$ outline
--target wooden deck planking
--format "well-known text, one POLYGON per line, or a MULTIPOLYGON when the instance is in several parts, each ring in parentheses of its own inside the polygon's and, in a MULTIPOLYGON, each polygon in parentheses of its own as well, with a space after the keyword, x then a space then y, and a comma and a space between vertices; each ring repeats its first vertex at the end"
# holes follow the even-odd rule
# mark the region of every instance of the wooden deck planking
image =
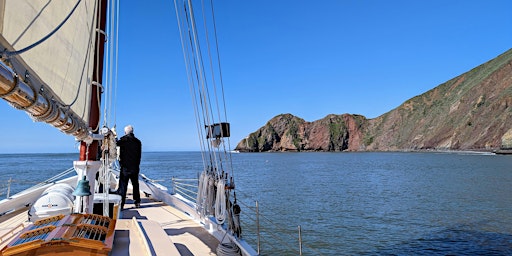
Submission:
MULTIPOLYGON (((116 223, 116 228, 113 249, 111 255, 162 255, 165 249, 165 255, 216 255, 215 251, 219 243, 217 239, 209 233, 198 223, 182 212, 162 202, 154 200, 150 198, 144 197, 144 193, 141 194, 142 200, 140 208, 135 208, 132 199, 132 195, 130 190, 126 202, 125 209, 116 223), (149 246, 149 250, 144 244, 144 239, 149 246), (136 230, 137 226, 142 232, 136 230), (131 218, 136 218, 134 223, 131 218)), ((15 212, 0 216, 0 237, 10 232, 21 224, 24 224, 15 230, 19 232, 24 227, 29 225, 27 212, 28 208, 15 212)), ((0 244, 4 245, 10 241, 6 238, 14 236, 8 234, 0 240, 0 244)))
POLYGON ((170 249, 166 249, 166 255, 216 255, 215 251, 219 243, 218 240, 209 233, 198 223, 193 220, 187 215, 166 204, 141 195, 142 199, 140 208, 135 208, 132 199, 132 195, 128 194, 125 207, 118 222, 120 226, 116 225, 116 233, 112 255, 144 255, 148 254, 140 251, 139 245, 133 245, 135 231, 128 230, 126 222, 134 218, 141 223, 150 222, 141 225, 145 228, 146 237, 151 248, 151 255, 159 255, 160 247, 168 248, 172 246, 165 246, 166 241, 159 243, 157 239, 162 239, 161 232, 164 232, 168 237, 170 242, 173 243, 178 254, 174 254, 174 248, 170 249), (127 241, 127 235, 131 241, 127 241), (157 226, 161 227, 158 230, 157 226))
POLYGON ((0 217, 0 250, 5 246, 13 239, 22 231, 24 227, 28 226, 31 222, 28 222, 28 215, 27 213, 28 207, 25 209, 21 209, 15 212, 10 213, 0 217))

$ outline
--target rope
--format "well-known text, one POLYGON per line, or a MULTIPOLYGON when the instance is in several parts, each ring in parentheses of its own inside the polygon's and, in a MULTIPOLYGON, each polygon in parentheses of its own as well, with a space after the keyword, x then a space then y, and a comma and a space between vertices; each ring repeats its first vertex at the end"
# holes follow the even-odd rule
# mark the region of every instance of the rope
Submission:
MULTIPOLYGON (((44 42, 51 37, 58 31, 59 31, 74 13, 80 4, 82 0, 78 0, 70 12, 58 26, 54 28, 51 32, 39 40, 32 44, 20 50, 14 51, 5 51, 2 53, 3 57, 7 58, 24 53, 34 48, 44 42)), ((62 103, 62 107, 69 107, 74 105, 78 99, 83 82, 83 78, 85 71, 89 65, 87 65, 91 53, 90 51, 91 47, 88 47, 83 62, 81 74, 78 83, 78 87, 75 95, 71 103, 67 104, 62 103)), ((89 34, 89 46, 92 41, 92 30, 93 26, 91 26, 91 30, 89 34)), ((82 112, 79 116, 82 118, 86 112, 84 104, 84 109, 82 109, 82 112)), ((94 18, 93 16, 90 24, 93 24, 94 18)))
MULTIPOLYGON (((188 17, 186 14, 186 7, 184 4, 183 9, 185 13, 183 18, 180 14, 180 10, 182 10, 178 5, 177 0, 174 1, 176 14, 182 49, 186 70, 189 86, 195 116, 197 131, 198 138, 202 138, 202 134, 201 132, 199 112, 197 108, 196 98, 197 96, 194 87, 194 83, 192 79, 192 69, 189 61, 190 57, 186 47, 187 45, 185 41, 185 34, 182 28, 184 24, 181 19, 188 17)), ((202 139, 199 140, 200 143, 201 153, 203 160, 203 169, 207 169, 205 153, 205 147, 202 139)))
POLYGON ((241 251, 239 247, 234 243, 220 243, 216 249, 217 255, 221 256, 240 255, 241 255, 241 251))
MULTIPOLYGON (((112 108, 115 112, 115 104, 117 87, 118 77, 118 50, 119 28, 119 7, 120 1, 111 1, 112 6, 110 9, 107 20, 110 20, 108 28, 108 34, 113 35, 109 41, 105 56, 106 56, 106 78, 105 99, 106 101, 104 105, 103 112, 103 126, 109 127, 110 118, 112 115, 112 108)), ((115 124, 115 115, 113 124, 115 124)))
MULTIPOLYGON (((230 196, 231 190, 225 191, 226 179, 233 180, 233 167, 229 145, 229 137, 221 136, 227 139, 227 143, 222 139, 211 136, 206 136, 205 133, 211 134, 211 126, 227 120, 224 86, 222 76, 219 49, 216 29, 213 1, 201 0, 201 14, 195 15, 194 8, 191 0, 174 0, 177 19, 184 59, 196 122, 197 134, 199 138, 204 167, 211 178, 207 186, 205 177, 201 175, 196 207, 201 215, 213 214, 220 225, 229 217, 229 223, 233 222, 233 215, 226 206, 227 202, 226 198, 230 196), (211 9, 207 8, 207 4, 211 4, 211 9), (211 183, 216 183, 217 192, 214 192, 216 186, 211 183)), ((240 229, 239 225, 228 225, 229 229, 238 234, 240 229)), ((230 184, 230 189, 235 187, 230 184)), ((236 194, 234 197, 236 203, 236 194)))
MULTIPOLYGON (((90 28, 88 44, 89 46, 87 49, 84 60, 82 68, 81 74, 78 85, 77 91, 74 98, 71 103, 70 103, 64 106, 68 107, 74 105, 76 102, 80 93, 80 87, 81 89, 84 73, 86 69, 89 71, 88 69, 90 65, 86 65, 89 61, 89 57, 91 53, 91 49, 92 41, 94 30, 93 31, 94 26, 93 26, 95 17, 93 16, 91 19, 91 24, 90 28)), ((83 113, 85 113, 85 107, 86 105, 84 103, 84 107, 82 115, 83 118, 83 113)), ((96 10, 96 0, 93 9, 96 10)))
POLYGON ((44 37, 32 44, 20 50, 16 51, 6 51, 2 53, 3 56, 8 58, 12 56, 21 54, 37 46, 45 41, 58 31, 67 21, 71 16, 77 8, 81 1, 82 0, 78 0, 77 2, 71 11, 61 23, 52 31, 44 37))
MULTIPOLYGON (((213 19, 213 33, 209 32, 208 28, 206 11, 203 2, 204 35, 206 43, 206 53, 203 57, 200 37, 197 29, 193 7, 191 1, 186 1, 181 7, 175 0, 175 4, 182 45, 189 83, 194 107, 194 111, 196 118, 196 125, 198 129, 198 133, 201 143, 205 137, 203 133, 205 126, 213 124, 215 119, 222 120, 220 110, 224 108, 224 117, 227 119, 222 75, 220 65, 220 59, 215 21, 213 19), (219 102, 217 80, 220 80, 220 87, 222 94, 222 106, 219 102), (208 56, 209 70, 211 74, 207 78, 205 62, 202 61, 208 56), (211 84, 214 98, 210 98, 210 94, 209 84, 211 84), (210 39, 209 34, 213 34, 214 39, 210 39), (215 46, 210 48, 210 40, 215 46), (219 77, 215 76, 218 69, 219 77), (215 115, 213 109, 218 109, 215 115), (216 54, 216 61, 213 61, 216 54), (215 55, 212 50, 216 51, 215 55), (213 64, 217 64, 215 68, 213 64)), ((228 152, 228 146, 225 142, 217 150, 213 149, 211 143, 201 144, 203 152, 203 157, 217 170, 227 170, 223 163, 231 163, 231 156, 228 152)), ((213 5, 211 11, 211 16, 214 17, 213 5)), ((232 164, 230 164, 228 169, 232 170, 232 164)))
POLYGON ((116 18, 117 16, 115 40, 116 42, 115 51, 116 49, 115 57, 116 55, 115 63, 116 61, 115 72, 114 87, 113 92, 115 96, 114 98, 114 102, 113 112, 114 110, 113 119, 114 119, 113 123, 116 124, 117 107, 117 98, 118 78, 118 64, 117 66, 118 60, 118 56, 119 56, 118 52, 119 46, 118 47, 119 39, 119 30, 120 10, 120 4, 119 0, 118 0, 117 9, 117 13, 116 18))
POLYGON ((225 183, 224 179, 219 179, 217 183, 217 193, 215 205, 215 217, 218 223, 219 224, 223 224, 227 216, 226 202, 225 183))
POLYGON ((207 206, 207 210, 208 214, 214 214, 215 195, 215 178, 210 175, 209 174, 208 183, 208 188, 206 200, 207 206))
MULTIPOLYGON (((109 173, 110 175, 109 168, 109 164, 110 160, 109 155, 107 149, 107 154, 104 154, 104 159, 103 157, 102 165, 100 171, 100 177, 102 177, 103 185, 103 205, 102 203, 103 209, 103 215, 105 216, 109 216, 109 196, 110 184, 109 173)), ((102 184, 98 181, 98 185, 102 184)))
MULTIPOLYGON (((228 120, 227 115, 223 80, 221 64, 220 57, 220 53, 218 43, 218 39, 216 26, 214 9, 212 0, 210 0, 211 12, 213 29, 213 33, 215 50, 217 58, 216 59, 217 67, 219 74, 219 78, 221 94, 224 112, 224 120, 228 120)), ((221 108, 218 101, 217 90, 217 85, 214 72, 213 71, 214 69, 212 68, 212 80, 214 89, 217 108, 219 111, 221 108)), ((206 17, 204 7, 204 2, 203 5, 203 15, 205 23, 204 26, 206 31, 205 36, 206 34, 206 39, 209 43, 209 38, 208 27, 206 23, 206 17)), ((210 66, 213 67, 214 65, 212 60, 213 58, 211 51, 210 45, 208 43, 208 51, 210 63, 210 66)), ((228 152, 230 147, 230 141, 228 136, 227 138, 228 142, 227 145, 223 142, 223 147, 224 153, 228 152)), ((219 120, 222 120, 220 111, 217 112, 219 120)), ((229 160, 231 160, 231 155, 229 155, 229 160)), ((231 168, 232 170, 232 163, 231 168)))
POLYGON ((203 171, 200 176, 199 178, 198 191, 196 203, 196 211, 198 211, 200 213, 201 217, 204 217, 205 215, 204 211, 202 211, 203 206, 203 202, 205 190, 204 185, 204 178, 205 172, 203 171))
POLYGON ((199 181, 197 198, 196 203, 196 210, 200 213, 201 217, 203 217, 207 215, 206 210, 205 201, 206 195, 208 188, 208 176, 205 171, 203 171, 200 176, 199 181))
MULTIPOLYGON (((241 237, 242 232, 240 218, 241 209, 239 205, 237 203, 235 198, 235 201, 233 207, 233 227, 232 229, 235 234, 239 237, 241 237)), ((236 197, 236 194, 235 195, 236 197)))
POLYGON ((216 198, 215 189, 215 181, 214 177, 205 170, 200 175, 198 188, 196 204, 196 210, 200 213, 201 217, 204 217, 211 214, 214 214, 215 198, 216 198))

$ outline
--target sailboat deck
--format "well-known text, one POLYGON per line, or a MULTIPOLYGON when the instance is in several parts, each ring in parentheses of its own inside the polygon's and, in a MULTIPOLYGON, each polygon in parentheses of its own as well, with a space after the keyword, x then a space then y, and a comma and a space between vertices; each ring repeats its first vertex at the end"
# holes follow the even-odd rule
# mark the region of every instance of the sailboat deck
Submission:
MULTIPOLYGON (((125 207, 121 214, 121 218, 117 220, 116 227, 114 245, 111 255, 216 255, 215 251, 219 242, 198 224, 187 215, 162 202, 156 201, 150 198, 144 197, 142 193, 142 198, 140 208, 135 208, 132 199, 127 199, 125 207)), ((130 194, 127 198, 131 198, 130 194)))
MULTIPOLYGON (((196 222, 187 215, 180 211, 162 202, 145 197, 143 193, 140 208, 135 208, 130 193, 126 202, 125 208, 121 213, 121 217, 116 221, 114 244, 110 255, 216 255, 215 251, 219 243, 219 241, 196 222)), ((28 208, 8 214, 8 216, 0 216, 0 244, 2 249, 13 237, 11 232, 19 232, 25 227, 29 225, 27 212, 28 208)))
POLYGON ((29 225, 27 212, 28 208, 29 207, 10 213, 0 217, 0 249, 6 245, 13 239, 15 234, 20 231, 25 227, 29 225))

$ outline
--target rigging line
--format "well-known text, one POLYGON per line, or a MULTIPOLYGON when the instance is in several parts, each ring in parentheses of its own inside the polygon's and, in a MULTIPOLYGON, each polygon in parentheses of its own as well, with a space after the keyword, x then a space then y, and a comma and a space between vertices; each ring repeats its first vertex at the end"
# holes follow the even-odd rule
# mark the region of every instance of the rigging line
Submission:
POLYGON ((111 70, 109 80, 110 80, 109 87, 110 92, 108 101, 105 105, 108 103, 108 119, 110 119, 112 112, 113 93, 114 83, 116 77, 117 65, 117 40, 116 36, 118 32, 117 30, 118 22, 119 22, 118 17, 119 0, 113 0, 114 9, 112 7, 111 28, 111 35, 113 35, 113 39, 110 45, 111 47, 111 70))
POLYGON ((109 97, 111 91, 110 90, 111 64, 111 51, 112 47, 111 46, 113 38, 110 37, 112 34, 112 14, 113 4, 113 0, 106 0, 107 2, 108 10, 111 12, 106 12, 106 28, 105 26, 106 34, 110 36, 105 48, 104 61, 105 66, 104 71, 104 99, 105 101, 102 109, 103 125, 106 125, 107 121, 107 113, 109 97))
MULTIPOLYGON (((199 101, 202 110, 203 116, 202 120, 207 124, 211 123, 209 116, 208 99, 208 93, 206 85, 206 80, 204 76, 204 67, 202 63, 202 57, 195 22, 194 14, 191 1, 188 1, 189 8, 187 14, 191 14, 187 16, 187 22, 189 30, 189 37, 191 45, 191 49, 193 53, 195 53, 194 63, 196 78, 198 82, 199 101)), ((212 158, 210 145, 208 143, 208 152, 210 152, 210 159, 212 158)))
MULTIPOLYGON (((112 39, 110 36, 110 32, 109 19, 110 16, 108 12, 105 13, 106 16, 105 21, 106 21, 105 26, 105 35, 109 36, 109 38, 107 42, 105 42, 103 61, 104 65, 103 71, 103 78, 102 83, 103 91, 102 89, 103 97, 104 101, 102 107, 99 103, 100 109, 100 113, 102 117, 104 123, 106 122, 105 117, 106 119, 106 102, 108 98, 110 91, 108 88, 109 83, 108 79, 109 77, 110 49, 110 43, 112 39)), ((107 6, 108 10, 110 8, 109 6, 111 2, 111 0, 106 0, 107 2, 107 6)))
POLYGON ((119 28, 120 14, 120 10, 121 6, 120 5, 120 1, 118 0, 117 8, 117 12, 116 19, 117 17, 116 26, 116 33, 115 38, 116 44, 115 48, 116 52, 115 54, 116 58, 115 60, 116 64, 114 87, 113 91, 114 95, 114 105, 113 109, 114 113, 113 116, 114 121, 113 122, 115 127, 116 122, 117 110, 117 99, 118 79, 118 66, 119 46, 119 28))
POLYGON ((198 106, 199 106, 198 101, 201 102, 200 92, 199 88, 197 91, 200 95, 196 94, 196 90, 195 81, 199 84, 200 82, 197 73, 197 68, 195 53, 194 48, 192 42, 192 37, 190 34, 190 25, 188 13, 185 5, 184 4, 185 20, 187 24, 188 37, 190 44, 190 48, 186 47, 190 50, 189 60, 193 60, 187 62, 190 67, 190 72, 189 74, 191 90, 193 91, 193 102, 195 106, 196 110, 196 116, 197 128, 199 132, 199 138, 202 142, 201 137, 202 133, 201 124, 202 119, 199 113, 198 106), (194 73, 196 74, 194 77, 194 73), (194 65, 191 64, 194 63, 194 65))
MULTIPOLYGON (((212 53, 210 45, 209 32, 208 27, 206 21, 207 20, 206 16, 204 0, 201 1, 202 4, 202 8, 203 20, 204 25, 206 42, 207 46, 208 56, 210 67, 211 74, 212 78, 212 82, 214 90, 215 98, 217 108, 217 112, 219 119, 220 120, 221 120, 220 115, 220 111, 217 94, 217 89, 214 69, 213 68, 213 62, 212 53)), ((217 54, 218 56, 218 51, 217 54)))
MULTIPOLYGON (((196 58, 194 58, 194 65, 196 72, 196 78, 198 82, 198 87, 197 87, 199 94, 198 98, 201 106, 203 117, 202 115, 203 126, 200 128, 203 133, 207 124, 211 124, 213 116, 211 111, 211 107, 208 89, 208 85, 205 71, 204 66, 202 61, 203 59, 198 35, 197 26, 196 26, 193 8, 189 0, 189 5, 190 21, 189 26, 192 25, 192 36, 189 37, 191 44, 191 48, 195 54, 196 58)), ((218 165, 219 161, 218 162, 217 156, 212 148, 212 144, 208 143, 204 143, 206 144, 207 151, 204 152, 208 154, 208 162, 215 172, 216 176, 220 176, 219 170, 221 170, 218 165)), ((202 137, 203 140, 206 137, 202 137)), ((208 139, 206 142, 210 142, 208 139)))
POLYGON ((217 55, 217 60, 219 72, 219 77, 221 85, 222 95, 223 100, 222 101, 224 104, 224 110, 225 120, 228 120, 227 115, 227 109, 225 103, 225 97, 223 79, 221 66, 220 55, 217 32, 215 18, 213 2, 214 1, 210 0, 211 4, 211 10, 212 16, 213 28, 215 43, 217 55))
MULTIPOLYGON (((210 40, 209 35, 210 33, 208 29, 206 13, 205 8, 204 0, 201 1, 202 6, 203 22, 205 33, 206 43, 208 55, 210 72, 211 72, 211 77, 213 88, 216 110, 219 121, 221 120, 220 111, 220 107, 217 94, 217 86, 213 62, 213 57, 212 51, 210 45, 210 40)), ((223 161, 215 161, 220 169, 224 171, 224 166, 223 161)), ((218 153, 213 156, 215 157, 220 156, 221 152, 220 148, 213 149, 218 153)), ((212 119, 214 119, 214 114, 212 110, 212 119)), ((214 109, 211 106, 211 100, 209 100, 210 104, 210 108, 214 109)), ((218 50, 218 46, 217 49, 217 56, 219 55, 218 50)), ((225 152, 225 145, 222 146, 225 152)), ((208 95, 209 97, 209 92, 208 95)))
MULTIPOLYGON (((225 96, 223 78, 222 72, 222 68, 219 48, 217 32, 215 15, 213 2, 214 1, 210 0, 210 4, 212 19, 213 26, 214 40, 215 46, 216 48, 218 69, 222 100, 225 120, 228 120, 227 114, 227 110, 225 96)), ((230 155, 229 154, 228 160, 230 160, 231 170, 233 170, 232 165, 232 160, 230 155)), ((229 149, 230 147, 230 141, 229 137, 227 137, 228 143, 229 149)), ((226 153, 226 146, 224 143, 224 150, 226 153)))
MULTIPOLYGON (((66 70, 64 73, 63 78, 61 81, 61 86, 64 86, 67 82, 66 78, 68 77, 68 74, 71 67, 70 63, 73 55, 73 52, 70 52, 67 57, 68 57, 66 68, 66 70)), ((72 105, 78 96, 79 92, 79 90, 82 82, 83 72, 84 68, 85 70, 86 61, 88 54, 86 53, 84 61, 84 65, 82 66, 82 70, 79 82, 79 86, 77 91, 76 92, 75 98, 72 102, 72 105)), ((73 40, 71 43, 73 46, 75 43, 75 37, 77 33, 79 24, 77 23, 75 26, 73 38, 73 40)), ((90 36, 90 32, 88 35, 90 36)), ((89 47, 89 45, 86 46, 89 47)), ((71 106, 71 104, 68 105, 71 106)), ((89 50, 88 48, 87 51, 89 50)))
MULTIPOLYGON (((202 134, 204 128, 199 124, 201 120, 207 123, 211 123, 210 119, 208 99, 207 86, 206 80, 204 74, 204 67, 201 61, 202 59, 199 41, 196 28, 193 9, 189 0, 188 5, 188 12, 185 4, 184 7, 184 13, 187 14, 185 20, 188 25, 188 37, 190 44, 190 48, 187 47, 195 58, 189 58, 194 61, 187 62, 191 68, 190 71, 194 70, 196 72, 189 72, 189 81, 192 81, 191 77, 194 77, 198 84, 197 90, 198 94, 194 94, 196 106, 201 106, 202 119, 198 111, 196 111, 197 123, 199 134, 202 134), (194 65, 190 64, 194 62, 194 65), (195 73, 195 76, 192 74, 195 73)), ((211 148, 212 145, 207 143, 209 160, 209 164, 215 164, 216 168, 217 176, 219 175, 218 171, 220 170, 218 164, 219 162, 211 148)), ((205 158, 204 143, 202 145, 203 161, 205 158)), ((191 83, 191 89, 196 90, 195 83, 191 83)), ((200 141, 204 140, 201 136, 200 141)), ((176 8, 180 10, 182 8, 176 8)))
MULTIPOLYGON (((82 112, 80 116, 83 120, 83 118, 86 114, 87 106, 87 104, 83 104, 82 112)), ((87 67, 87 73, 90 74, 91 70, 90 64, 91 58, 86 58, 88 59, 87 64, 85 64, 87 67)), ((75 105, 74 104, 77 99, 81 86, 81 84, 80 84, 78 89, 77 90, 77 95, 73 101, 69 106, 75 105)), ((87 86, 85 89, 85 95, 89 95, 91 87, 92 86, 87 86)), ((90 57, 90 53, 88 54, 85 55, 89 57, 90 57)))
MULTIPOLYGON (((202 109, 208 114, 203 118, 210 125, 211 121, 208 117, 210 112, 208 106, 210 101, 208 96, 209 96, 208 88, 205 73, 204 65, 202 61, 203 58, 198 36, 194 13, 191 1, 188 1, 189 7, 189 11, 190 16, 189 17, 190 21, 189 26, 192 25, 192 29, 191 29, 194 40, 190 39, 193 44, 192 48, 195 48, 197 62, 195 62, 196 71, 196 75, 198 75, 197 80, 200 81, 200 94, 202 101, 200 102, 204 104, 202 109)), ((210 107, 211 110, 211 104, 210 107)))
MULTIPOLYGON (((213 61, 213 57, 212 51, 210 45, 210 40, 209 35, 210 33, 208 29, 207 20, 205 9, 205 7, 204 0, 201 0, 202 6, 203 22, 205 31, 205 35, 207 47, 208 57, 210 66, 209 66, 211 73, 211 78, 214 89, 215 99, 216 101, 217 111, 218 113, 220 109, 219 107, 217 93, 217 87, 214 68, 213 61)), ((217 49, 217 57, 218 55, 218 46, 217 49)), ((219 121, 220 119, 220 114, 219 116, 219 121)))
POLYGON ((77 8, 81 1, 82 0, 78 0, 77 2, 71 11, 61 23, 52 31, 47 35, 34 43, 20 50, 16 51, 6 51, 1 54, 5 57, 10 57, 12 56, 21 54, 37 46, 48 39, 49 38, 54 34, 64 25, 74 12, 77 8))
POLYGON ((37 15, 34 16, 32 20, 26 27, 18 36, 12 43, 11 45, 16 45, 21 39, 28 31, 31 26, 38 20, 41 15, 51 3, 51 1, 49 1, 38 11, 37 15))
POLYGON ((202 129, 200 126, 200 118, 196 100, 197 97, 192 76, 191 64, 189 60, 190 58, 189 54, 187 54, 188 50, 187 43, 185 43, 185 38, 186 38, 184 30, 184 23, 186 22, 181 22, 182 18, 183 19, 188 22, 185 3, 183 1, 183 15, 180 15, 182 8, 178 8, 177 0, 174 0, 176 14, 180 36, 184 60, 187 73, 187 78, 189 83, 189 87, 191 95, 192 103, 194 109, 196 124, 197 131, 199 139, 201 151, 201 155, 203 160, 203 169, 206 169, 206 159, 204 154, 205 150, 204 141, 200 138, 202 138, 202 129))
MULTIPOLYGON (((222 99, 224 111, 224 116, 225 120, 228 120, 226 103, 225 96, 223 78, 221 64, 220 54, 218 40, 215 15, 214 9, 213 0, 210 0, 211 4, 210 3, 211 8, 212 18, 213 28, 215 43, 217 54, 217 59, 219 74, 220 83, 222 94, 222 99)), ((232 170, 231 175, 232 173, 233 178, 235 178, 231 153, 229 153, 229 157, 228 158, 231 170, 232 170)), ((227 145, 230 150, 231 148, 231 142, 229 137, 227 137, 228 145, 227 145)), ((226 151, 226 147, 224 150, 226 151)), ((224 147, 226 146, 225 144, 224 147)))
MULTIPOLYGON (((73 100, 70 104, 64 106, 68 107, 73 106, 76 102, 80 93, 80 91, 83 81, 84 72, 88 63, 90 59, 89 58, 91 53, 90 48, 91 50, 92 41, 94 30, 94 25, 93 27, 95 16, 94 18, 94 14, 91 21, 91 26, 90 30, 89 35, 88 45, 81 73, 78 85, 77 91, 73 100)), ((94 9, 96 9, 96 6, 95 7, 94 9)), ((96 5, 96 1, 95 4, 96 5)))
MULTIPOLYGON (((225 120, 227 120, 227 112, 223 82, 221 65, 220 58, 220 53, 218 43, 218 39, 214 11, 213 2, 210 0, 211 16, 212 17, 214 42, 217 59, 217 64, 219 72, 219 77, 221 92, 225 120)), ((206 21, 206 12, 204 8, 204 0, 202 0, 204 26, 206 30, 206 36, 208 44, 208 50, 211 70, 212 72, 212 78, 214 89, 215 97, 217 108, 217 112, 219 120, 222 120, 221 116, 221 108, 219 104, 217 93, 217 85, 213 66, 213 56, 211 52, 209 35, 208 28, 206 21)), ((230 174, 233 175, 232 159, 227 153, 226 143, 222 143, 224 152, 225 159, 230 163, 229 168, 230 174)), ((221 151, 220 148, 217 150, 220 155, 221 151)), ((228 137, 228 145, 230 145, 230 141, 228 137)), ((223 162, 221 162, 221 166, 223 166, 223 162)))
MULTIPOLYGON (((113 85, 114 67, 116 64, 114 60, 115 56, 114 57, 115 51, 114 44, 115 38, 112 38, 109 42, 107 50, 108 50, 108 63, 106 71, 108 72, 107 79, 107 87, 108 92, 105 97, 106 101, 104 105, 104 121, 103 125, 108 127, 108 120, 110 115, 110 111, 112 102, 112 89, 113 85)), ((117 5, 115 0, 108 1, 111 5, 110 12, 108 16, 110 21, 108 28, 110 35, 115 35, 116 31, 115 30, 115 24, 116 17, 115 13, 116 11, 117 5)))
MULTIPOLYGON (((183 30, 183 24, 180 20, 184 19, 180 13, 181 8, 178 7, 177 0, 174 0, 175 9, 177 20, 181 43, 182 47, 183 56, 187 75, 192 103, 194 110, 197 129, 198 137, 201 138, 200 133, 198 119, 199 121, 197 106, 195 99, 195 91, 193 87, 192 82, 190 66, 189 58, 187 53, 187 49, 185 41, 185 34, 183 30)), ((202 141, 200 138, 201 149, 203 148, 202 141)), ((183 9, 186 9, 186 6, 184 4, 183 9)), ((186 17, 186 14, 182 15, 186 17)), ((204 161, 204 154, 203 159, 204 161)))
MULTIPOLYGON (((220 111, 218 99, 217 94, 217 89, 215 76, 215 72, 213 66, 213 61, 210 43, 208 28, 207 23, 206 24, 207 19, 205 11, 205 7, 204 1, 201 1, 202 7, 203 21, 207 46, 208 57, 210 66, 209 67, 211 74, 211 79, 214 89, 214 97, 216 104, 216 108, 219 119, 220 119, 220 111)), ((204 98, 206 109, 213 110, 207 114, 208 120, 207 124, 212 124, 213 122, 209 120, 211 114, 211 119, 214 120, 214 114, 207 81, 206 76, 203 76, 204 81, 203 88, 204 98)), ((220 171, 220 170, 224 171, 224 166, 223 162, 218 159, 221 154, 220 148, 212 149, 212 145, 208 144, 209 148, 210 155, 213 159, 217 170, 220 171)), ((196 45, 198 54, 202 54, 199 44, 197 34, 197 30, 195 24, 195 19, 193 16, 193 11, 191 11, 192 23, 194 27, 194 32, 196 32, 195 41, 196 45)), ((203 73, 201 74, 206 74, 205 69, 203 62, 200 62, 203 73)), ((200 56, 200 60, 203 60, 202 56, 200 56)), ((224 153, 225 151, 225 144, 224 147, 224 153)), ((192 7, 189 8, 192 9, 192 7)), ((220 173, 217 174, 220 175, 220 173)))

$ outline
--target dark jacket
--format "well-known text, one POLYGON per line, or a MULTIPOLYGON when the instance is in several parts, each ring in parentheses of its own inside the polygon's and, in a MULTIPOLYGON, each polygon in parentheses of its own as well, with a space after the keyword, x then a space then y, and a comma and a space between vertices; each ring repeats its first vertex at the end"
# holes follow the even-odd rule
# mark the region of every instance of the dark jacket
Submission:
POLYGON ((126 168, 130 170, 134 170, 139 171, 139 167, 141 159, 141 141, 135 137, 133 133, 130 133, 120 138, 117 142, 117 144, 120 148, 120 162, 121 168, 126 168))

